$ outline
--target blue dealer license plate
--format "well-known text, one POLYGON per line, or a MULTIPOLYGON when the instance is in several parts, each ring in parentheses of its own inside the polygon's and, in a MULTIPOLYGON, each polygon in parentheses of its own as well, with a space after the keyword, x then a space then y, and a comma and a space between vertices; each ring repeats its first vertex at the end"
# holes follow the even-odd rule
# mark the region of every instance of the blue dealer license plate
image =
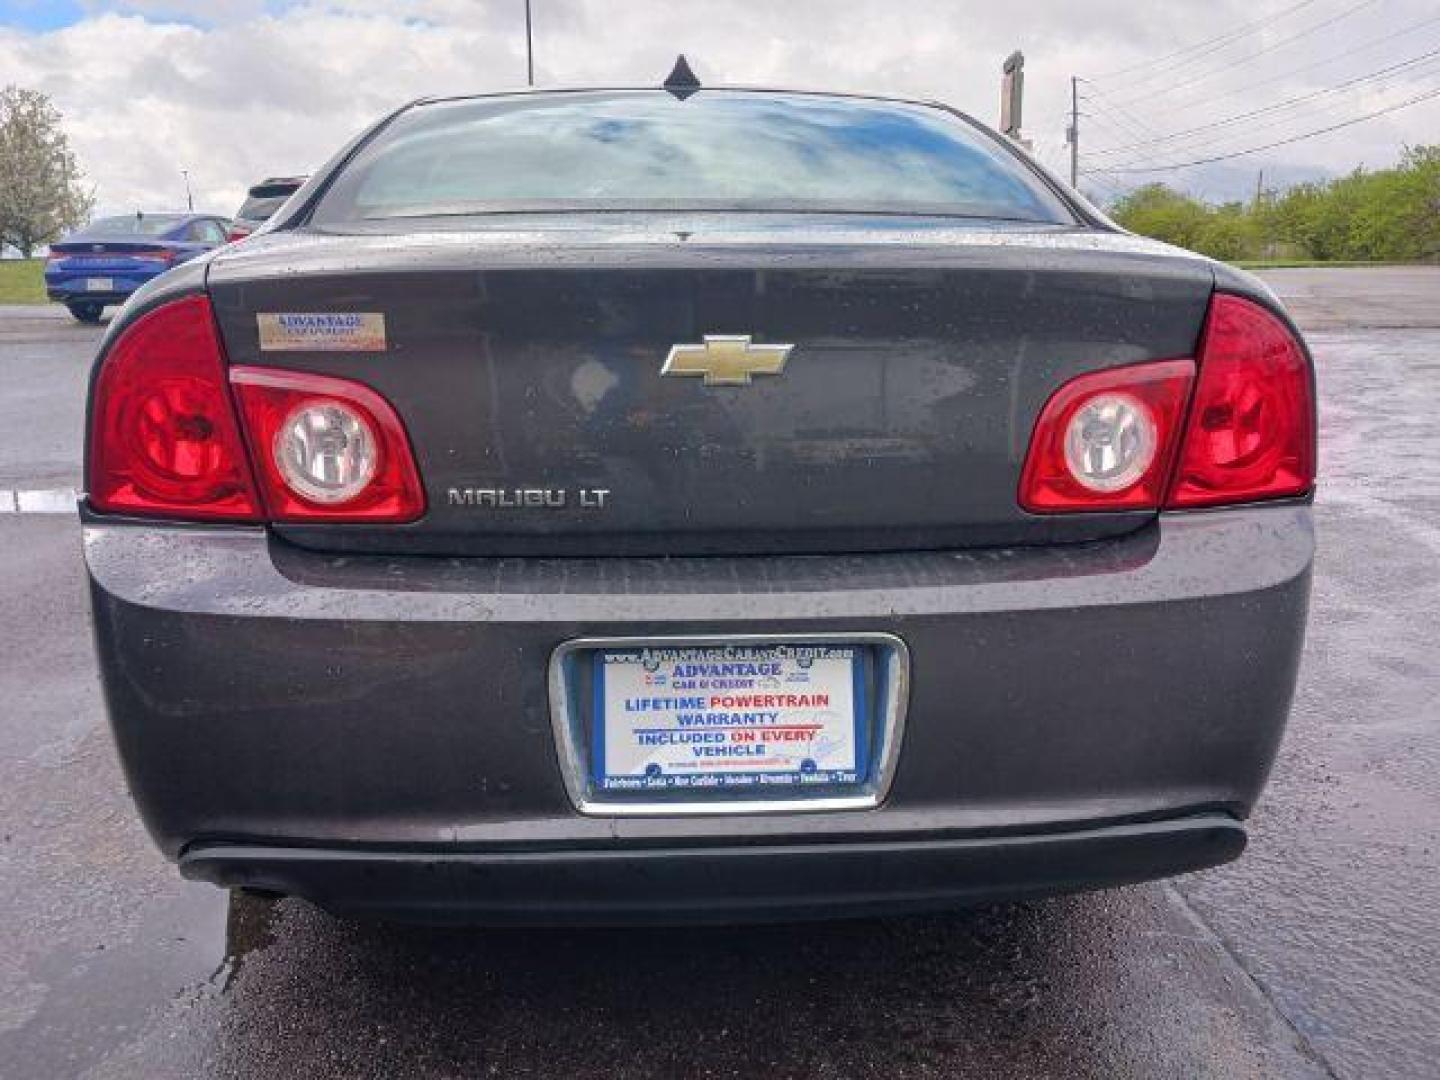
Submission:
POLYGON ((592 783, 601 790, 724 789, 856 785, 865 781, 870 720, 863 645, 754 645, 599 649, 595 655, 591 759, 592 783))

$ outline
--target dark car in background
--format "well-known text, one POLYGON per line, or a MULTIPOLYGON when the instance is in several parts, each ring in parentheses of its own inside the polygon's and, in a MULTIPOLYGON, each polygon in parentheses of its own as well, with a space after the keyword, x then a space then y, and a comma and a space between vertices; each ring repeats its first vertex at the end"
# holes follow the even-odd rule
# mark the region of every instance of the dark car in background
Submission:
POLYGON ((105 306, 123 303, 137 288, 173 267, 226 243, 228 220, 214 215, 183 213, 140 213, 99 219, 50 246, 43 271, 48 298, 65 304, 75 318, 82 322, 98 322, 105 306))
POLYGON ((246 198, 231 222, 228 234, 230 242, 242 240, 267 221, 304 182, 306 177, 271 177, 250 188, 246 198))
POLYGON ((685 87, 452 97, 404 107, 349 144, 260 234, 148 286, 109 328, 93 369, 83 531, 102 684, 130 787, 154 840, 189 878, 307 897, 338 911, 536 923, 787 918, 911 910, 1141 881, 1236 858, 1285 725, 1308 612, 1315 457, 1314 379, 1308 350, 1272 293, 1243 271, 1121 231, 1001 136, 942 106, 899 99, 685 87))

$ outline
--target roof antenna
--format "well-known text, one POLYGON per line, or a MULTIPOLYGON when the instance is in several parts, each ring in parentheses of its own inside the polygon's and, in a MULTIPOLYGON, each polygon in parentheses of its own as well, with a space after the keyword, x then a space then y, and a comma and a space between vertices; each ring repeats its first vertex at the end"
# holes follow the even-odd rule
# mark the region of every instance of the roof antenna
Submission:
POLYGON ((680 54, 672 70, 661 87, 682 102, 701 89, 701 83, 690 67, 684 55, 680 54))

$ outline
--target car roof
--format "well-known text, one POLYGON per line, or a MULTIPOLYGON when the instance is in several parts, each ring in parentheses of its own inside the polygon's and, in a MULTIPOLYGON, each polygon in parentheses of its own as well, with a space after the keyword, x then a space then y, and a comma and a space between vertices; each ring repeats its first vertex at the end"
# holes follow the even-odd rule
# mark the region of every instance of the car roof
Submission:
POLYGON ((247 190, 251 196, 262 197, 260 194, 264 189, 272 187, 297 187, 301 185, 308 179, 308 175, 298 175, 294 176, 287 176, 269 177, 262 180, 253 185, 247 190))
MULTIPOLYGON (((968 114, 938 100, 869 93, 721 84, 706 84, 693 87, 693 93, 716 92, 781 97, 807 97, 935 108, 974 121, 968 114)), ((407 108, 461 101, 512 98, 540 98, 555 96, 603 93, 675 93, 663 86, 614 85, 610 86, 578 86, 526 88, 458 94, 424 96, 409 102, 407 108)))
POLYGON ((224 217, 218 213, 182 211, 145 211, 138 213, 117 213, 101 215, 88 224, 93 224, 100 221, 110 221, 143 219, 168 221, 172 227, 178 227, 196 220, 203 220, 224 217))

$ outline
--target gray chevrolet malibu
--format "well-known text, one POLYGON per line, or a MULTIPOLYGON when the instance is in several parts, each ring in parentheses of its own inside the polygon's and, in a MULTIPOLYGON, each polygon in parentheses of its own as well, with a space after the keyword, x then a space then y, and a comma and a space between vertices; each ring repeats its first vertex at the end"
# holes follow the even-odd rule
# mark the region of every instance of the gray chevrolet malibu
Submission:
POLYGON ((383 119, 344 148, 254 237, 169 273, 136 294, 104 336, 90 386, 84 540, 105 698, 131 788, 152 837, 188 878, 305 897, 339 912, 494 922, 645 922, 861 915, 1138 882, 1233 860, 1279 743, 1296 676, 1310 584, 1315 438, 1313 364, 1294 327, 1266 288, 1233 268, 1125 233, 1002 138, 940 105, 868 97, 704 88, 686 79, 663 87, 422 99, 383 119))

